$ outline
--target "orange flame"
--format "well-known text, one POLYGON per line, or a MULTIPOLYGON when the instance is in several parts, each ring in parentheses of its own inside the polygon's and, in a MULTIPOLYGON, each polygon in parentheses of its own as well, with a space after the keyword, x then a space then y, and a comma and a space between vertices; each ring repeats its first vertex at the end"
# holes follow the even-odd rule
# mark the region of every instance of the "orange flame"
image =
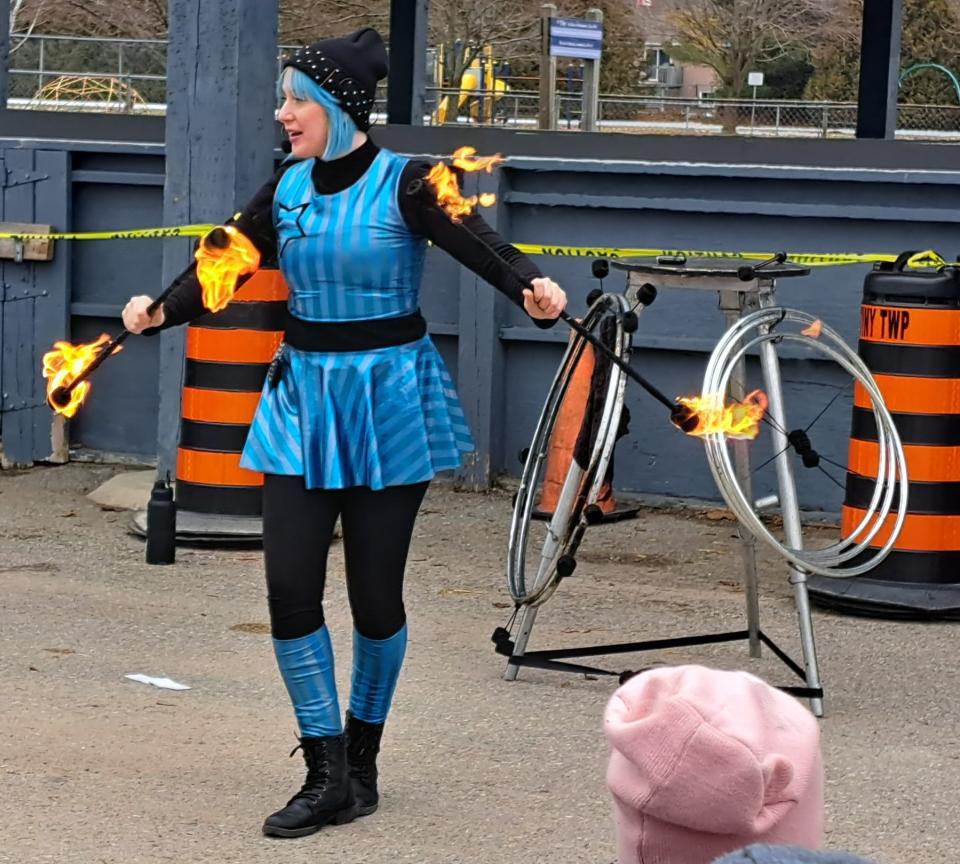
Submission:
POLYGON ((703 437, 709 434, 722 433, 733 439, 755 439, 759 433, 759 425, 767 408, 768 402, 766 395, 761 390, 754 390, 746 396, 742 402, 724 406, 723 396, 719 394, 711 394, 699 397, 686 397, 676 400, 697 416, 698 422, 696 428, 686 433, 694 436, 703 437))
MULTIPOLYGON (((99 355, 101 350, 111 339, 107 334, 102 334, 96 342, 77 345, 64 341, 55 342, 53 349, 43 355, 43 376, 48 379, 47 388, 48 403, 55 412, 62 414, 69 418, 75 415, 91 389, 89 381, 82 381, 71 391, 69 402, 62 406, 55 403, 51 396, 54 391, 62 387, 68 387, 87 366, 99 355)), ((118 344, 111 353, 116 353, 123 349, 118 344)))
POLYGON ((802 335, 816 339, 820 337, 823 325, 821 320, 816 320, 801 332, 802 335))
MULTIPOLYGON (((474 196, 464 197, 460 190, 457 176, 449 166, 442 162, 434 166, 426 176, 426 180, 435 190, 438 204, 454 222, 459 222, 463 216, 469 215, 477 206, 490 207, 496 202, 496 196, 492 193, 483 193, 474 196)), ((474 147, 461 147, 454 152, 452 158, 453 166, 467 172, 485 171, 490 174, 494 166, 505 161, 499 154, 488 157, 478 157, 474 147)))
POLYGON ((197 275, 202 291, 202 301, 205 307, 212 312, 219 312, 228 305, 236 291, 238 278, 242 275, 255 272, 260 266, 260 253, 248 238, 233 226, 223 226, 220 230, 225 231, 229 238, 229 244, 224 248, 218 248, 208 241, 209 235, 202 240, 194 256, 197 262, 197 275))

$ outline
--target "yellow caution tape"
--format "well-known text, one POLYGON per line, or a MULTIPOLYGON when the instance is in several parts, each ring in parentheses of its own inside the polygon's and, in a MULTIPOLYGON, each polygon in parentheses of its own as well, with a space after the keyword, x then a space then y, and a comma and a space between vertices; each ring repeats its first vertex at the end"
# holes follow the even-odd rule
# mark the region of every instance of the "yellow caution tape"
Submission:
MULTIPOLYGON (((751 260, 767 260, 775 257, 773 252, 736 252, 705 250, 558 246, 554 245, 512 244, 524 254, 538 255, 603 258, 670 257, 721 259, 731 258, 751 260)), ((895 262, 899 256, 893 254, 871 253, 789 253, 788 261, 808 266, 830 266, 895 262)), ((947 262, 934 250, 927 250, 910 257, 907 266, 917 268, 946 266, 947 262)))
MULTIPOLYGON (((764 260, 774 257, 774 253, 705 250, 567 246, 516 243, 515 248, 526 254, 565 257, 618 258, 659 257, 764 260)), ((105 240, 204 236, 217 226, 213 224, 190 224, 190 225, 109 231, 54 233, 49 234, 0 232, 0 240, 105 240)), ((874 253, 789 253, 788 260, 794 263, 814 267, 894 262, 899 258, 896 254, 874 253)), ((913 268, 940 268, 949 265, 939 254, 931 249, 916 254, 908 260, 907 266, 913 268)))
POLYGON ((192 224, 181 226, 90 232, 44 233, 22 233, 0 232, 0 239, 25 241, 32 240, 106 240, 152 238, 183 237, 203 237, 216 226, 212 224, 192 224))

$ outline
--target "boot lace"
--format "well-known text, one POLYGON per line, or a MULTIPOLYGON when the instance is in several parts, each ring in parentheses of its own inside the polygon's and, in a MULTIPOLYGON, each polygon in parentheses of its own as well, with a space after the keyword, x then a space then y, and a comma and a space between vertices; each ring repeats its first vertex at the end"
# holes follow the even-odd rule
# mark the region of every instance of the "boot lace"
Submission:
POLYGON ((307 773, 304 783, 298 793, 292 797, 288 805, 299 798, 306 798, 316 802, 321 799, 330 778, 330 761, 326 742, 311 743, 306 745, 302 741, 289 753, 292 758, 298 750, 302 750, 307 767, 307 773))

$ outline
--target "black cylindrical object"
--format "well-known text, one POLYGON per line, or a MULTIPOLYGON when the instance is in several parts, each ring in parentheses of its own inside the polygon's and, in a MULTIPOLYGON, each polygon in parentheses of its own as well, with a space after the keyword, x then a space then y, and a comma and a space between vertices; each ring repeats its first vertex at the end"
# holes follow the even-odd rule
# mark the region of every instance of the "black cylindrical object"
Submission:
MULTIPOLYGON (((845 612, 888 617, 931 618, 960 618, 960 269, 948 267, 936 271, 903 269, 911 253, 904 253, 894 265, 881 265, 866 276, 861 313, 859 353, 876 380, 904 446, 909 481, 907 515, 890 555, 865 576, 848 579, 810 578, 809 591, 815 603, 845 612)), ((864 516, 876 485, 880 450, 870 397, 858 383, 855 390, 842 530, 847 537, 864 516)), ((894 513, 872 541, 873 548, 885 544, 895 519, 894 513)))
POLYGON ((175 541, 176 527, 176 506, 173 495, 173 490, 167 481, 158 478, 153 487, 147 509, 147 523, 145 559, 147 564, 171 564, 175 562, 176 545, 175 541))

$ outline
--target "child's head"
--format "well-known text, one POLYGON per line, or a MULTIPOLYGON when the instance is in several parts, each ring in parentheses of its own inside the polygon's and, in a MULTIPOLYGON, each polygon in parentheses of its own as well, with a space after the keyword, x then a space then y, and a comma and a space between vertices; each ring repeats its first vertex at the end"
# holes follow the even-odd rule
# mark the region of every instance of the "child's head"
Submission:
POLYGON ((697 666, 655 668, 629 679, 612 697, 605 712, 605 733, 612 750, 606 780, 615 803, 620 864, 656 861, 660 864, 707 864, 718 856, 758 841, 791 844, 812 849, 821 845, 823 833, 823 784, 817 720, 798 701, 748 673, 720 671, 697 666))

